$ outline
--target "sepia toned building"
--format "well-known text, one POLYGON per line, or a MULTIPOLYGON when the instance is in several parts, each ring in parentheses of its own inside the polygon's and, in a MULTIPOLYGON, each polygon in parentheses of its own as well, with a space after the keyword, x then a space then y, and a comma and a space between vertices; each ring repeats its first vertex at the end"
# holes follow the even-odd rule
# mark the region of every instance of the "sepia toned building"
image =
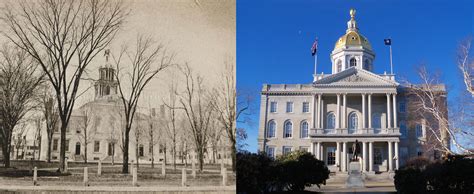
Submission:
MULTIPOLYGON (((99 68, 99 78, 94 82, 95 95, 94 100, 86 103, 73 111, 70 120, 66 133, 66 155, 68 161, 83 162, 86 160, 86 152, 88 162, 122 163, 123 159, 122 144, 122 136, 125 126, 122 100, 118 93, 118 82, 114 76, 115 70, 108 62, 108 57, 106 53, 106 64, 99 68)), ((165 129, 167 112, 165 106, 157 104, 158 110, 155 108, 141 108, 140 106, 135 114, 135 120, 130 131, 129 154, 129 162, 134 162, 138 159, 139 163, 150 163, 153 157, 155 163, 160 163, 166 160, 167 163, 172 163, 171 141, 165 129), (153 132, 153 136, 150 135, 150 123, 154 127, 153 132)), ((190 163, 190 160, 193 155, 193 143, 191 139, 191 135, 183 128, 187 126, 182 124, 177 131, 180 133, 177 139, 176 146, 176 163, 190 163)), ((205 163, 218 163, 222 162, 227 163, 231 162, 229 145, 224 136, 217 144, 206 149, 205 163)), ((51 160, 59 160, 60 154, 60 128, 59 124, 52 138, 51 160)), ((42 139, 41 160, 47 160, 47 137, 45 133, 42 139)))
MULTIPOLYGON (((411 86, 403 86, 397 80, 395 75, 386 73, 380 74, 374 72, 376 54, 367 38, 360 33, 355 18, 355 11, 351 11, 351 18, 348 22, 346 33, 337 40, 330 56, 332 63, 332 74, 313 74, 313 83, 301 84, 264 84, 261 93, 258 146, 260 151, 265 151, 269 156, 274 157, 297 150, 303 150, 313 153, 317 159, 324 161, 330 170, 337 173, 346 173, 348 169, 349 159, 352 155, 352 147, 355 141, 359 141, 361 149, 360 158, 362 171, 369 174, 377 172, 391 172, 399 168, 410 158, 421 156, 433 159, 441 158, 440 152, 432 139, 432 133, 439 133, 440 124, 423 113, 416 104, 418 99, 411 91, 411 86)), ((446 105, 446 90, 444 85, 435 85, 440 103, 446 105)), ((449 143, 449 137, 443 133, 442 137, 449 143)), ((447 113, 446 106, 441 109, 447 113)))

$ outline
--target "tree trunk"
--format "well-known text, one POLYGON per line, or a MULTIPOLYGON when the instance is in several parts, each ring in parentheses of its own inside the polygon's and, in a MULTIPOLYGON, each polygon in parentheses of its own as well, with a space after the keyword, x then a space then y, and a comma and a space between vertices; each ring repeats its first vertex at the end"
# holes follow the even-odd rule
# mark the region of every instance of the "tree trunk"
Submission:
POLYGON ((113 143, 112 146, 112 167, 114 165, 114 161, 115 151, 115 143, 113 143))
POLYGON ((87 149, 88 145, 87 147, 88 142, 86 142, 84 148, 84 163, 87 164, 87 149))
POLYGON ((154 168, 154 146, 152 142, 150 146, 151 146, 151 168, 154 168))
POLYGON ((199 152, 198 156, 199 160, 199 169, 201 173, 203 170, 204 157, 203 157, 204 155, 203 148, 199 148, 198 152, 199 152))
POLYGON ((66 157, 65 159, 66 152, 65 148, 66 142, 66 129, 67 127, 65 119, 61 119, 60 138, 60 172, 63 173, 65 172, 65 163, 66 157))
MULTIPOLYGON (((2 144, 2 150, 3 154, 4 166, 5 168, 9 168, 10 166, 10 153, 11 149, 10 149, 9 150, 9 146, 8 143, 4 143, 6 144, 2 144)), ((11 145, 10 147, 11 148, 11 145)))
POLYGON ((235 143, 233 140, 232 144, 233 144, 231 147, 231 153, 232 165, 232 169, 235 173, 236 167, 236 150, 235 143))
MULTIPOLYGON (((122 173, 124 174, 128 174, 129 172, 128 160, 129 158, 129 134, 127 133, 125 133, 125 139, 123 147, 123 160, 122 173)), ((126 131, 129 131, 131 129, 126 129, 126 131)))
POLYGON ((38 156, 38 160, 42 159, 40 158, 41 154, 42 139, 42 137, 40 134, 39 140, 38 153, 39 151, 38 156))
POLYGON ((136 165, 137 170, 139 167, 139 147, 138 140, 137 138, 136 149, 136 163, 135 161, 136 165))
POLYGON ((50 163, 51 163, 51 144, 52 138, 48 138, 47 154, 47 162, 50 163))

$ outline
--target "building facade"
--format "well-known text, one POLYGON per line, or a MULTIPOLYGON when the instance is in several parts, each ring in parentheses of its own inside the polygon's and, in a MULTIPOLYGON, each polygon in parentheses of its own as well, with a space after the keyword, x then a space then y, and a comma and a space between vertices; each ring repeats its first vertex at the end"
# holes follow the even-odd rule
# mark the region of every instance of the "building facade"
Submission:
MULTIPOLYGON (((313 74, 313 82, 308 84, 265 84, 261 92, 259 139, 258 137, 259 150, 273 157, 297 150, 303 150, 313 153, 317 159, 323 160, 332 172, 348 172, 349 159, 352 155, 352 146, 356 140, 360 143, 361 150, 360 157, 362 171, 369 173, 382 172, 390 172, 401 167, 410 157, 423 156, 434 159, 439 158, 438 150, 428 146, 430 137, 430 131, 426 129, 429 124, 425 117, 414 116, 414 109, 410 109, 416 98, 410 95, 410 87, 403 86, 396 81, 395 75, 386 73, 380 74, 373 72, 375 54, 368 40, 359 31, 355 18, 355 10, 351 10, 346 32, 343 36, 338 39, 330 56, 332 63, 332 74, 313 74)), ((441 100, 446 102, 444 85, 438 85, 441 100)))

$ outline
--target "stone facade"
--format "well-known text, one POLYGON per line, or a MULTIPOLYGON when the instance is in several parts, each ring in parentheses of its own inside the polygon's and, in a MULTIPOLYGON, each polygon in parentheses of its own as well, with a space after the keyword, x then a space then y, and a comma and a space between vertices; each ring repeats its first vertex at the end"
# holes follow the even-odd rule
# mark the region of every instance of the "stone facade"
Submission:
MULTIPOLYGON (((361 170, 365 172, 390 172, 401 167, 410 157, 421 156, 437 159, 439 154, 432 148, 428 148, 430 133, 425 127, 429 125, 433 128, 440 127, 419 116, 419 112, 411 108, 416 102, 416 98, 409 94, 410 88, 399 84, 393 74, 374 74, 372 65, 375 55, 367 39, 360 35, 352 13, 346 34, 337 41, 335 48, 331 55, 333 63, 332 75, 315 74, 313 83, 307 84, 264 84, 261 94, 259 128, 259 151, 264 151, 272 157, 296 150, 303 150, 313 153, 315 157, 325 162, 332 172, 347 172, 349 159, 352 155, 352 145, 356 140, 360 142, 361 152, 359 159, 361 163, 361 170), (366 57, 371 60, 362 62, 366 57), (340 61, 344 61, 341 67, 340 61)), ((446 92, 443 85, 439 85, 440 96, 445 96, 446 92)), ((446 102, 446 98, 439 98, 443 101, 446 102)))

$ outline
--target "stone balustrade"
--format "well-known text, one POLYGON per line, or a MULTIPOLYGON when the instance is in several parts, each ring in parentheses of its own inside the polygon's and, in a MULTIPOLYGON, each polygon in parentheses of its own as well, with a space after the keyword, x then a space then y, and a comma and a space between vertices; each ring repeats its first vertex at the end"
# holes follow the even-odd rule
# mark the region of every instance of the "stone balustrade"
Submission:
POLYGON ((329 135, 376 135, 374 136, 383 135, 400 136, 400 130, 397 126, 397 128, 369 128, 357 129, 353 130, 345 128, 333 129, 314 129, 316 128, 311 129, 309 134, 310 136, 329 135))

